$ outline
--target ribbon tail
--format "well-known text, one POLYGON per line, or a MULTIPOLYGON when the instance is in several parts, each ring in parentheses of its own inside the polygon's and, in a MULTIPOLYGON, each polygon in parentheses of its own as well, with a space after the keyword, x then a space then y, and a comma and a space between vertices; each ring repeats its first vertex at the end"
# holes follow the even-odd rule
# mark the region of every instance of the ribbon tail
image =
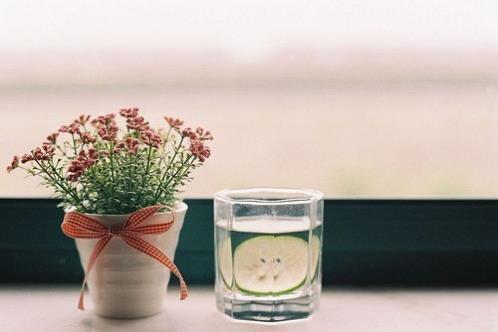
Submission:
POLYGON ((84 305, 84 293, 86 281, 85 281, 82 286, 80 292, 80 294, 78 304, 78 309, 83 311, 85 310, 84 305))
POLYGON ((97 258, 102 251, 108 243, 112 237, 111 235, 106 235, 99 240, 94 248, 90 257, 88 261, 82 286, 80 292, 79 300, 78 305, 78 309, 85 310, 84 305, 84 292, 88 277, 95 263, 97 258))
POLYGON ((158 261, 164 265, 179 279, 180 285, 180 299, 183 300, 188 297, 188 293, 187 286, 179 270, 175 264, 159 249, 150 243, 138 237, 132 235, 121 236, 122 240, 130 246, 148 255, 158 261))

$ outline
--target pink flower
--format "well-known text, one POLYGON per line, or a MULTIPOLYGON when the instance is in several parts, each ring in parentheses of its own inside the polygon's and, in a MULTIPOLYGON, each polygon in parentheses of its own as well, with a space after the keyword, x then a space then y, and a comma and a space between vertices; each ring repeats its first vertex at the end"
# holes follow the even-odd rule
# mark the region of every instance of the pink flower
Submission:
POLYGON ((114 125, 112 125, 108 127, 103 127, 98 130, 98 135, 104 140, 109 141, 113 141, 116 139, 118 131, 118 127, 114 125))
POLYGON ((166 121, 170 126, 172 128, 176 130, 179 130, 180 128, 184 123, 185 122, 177 118, 175 119, 171 117, 167 117, 165 116, 164 118, 166 121))
POLYGON ((47 161, 51 159, 52 159, 55 154, 55 148, 53 145, 49 144, 43 144, 43 146, 42 147, 38 147, 31 151, 31 154, 24 154, 21 158, 21 163, 25 164, 26 163, 32 161, 47 161))
POLYGON ((80 125, 84 125, 89 121, 90 117, 90 115, 85 116, 84 114, 80 115, 74 122, 80 124, 80 125))
POLYGON ((116 114, 108 114, 106 115, 100 116, 93 120, 92 123, 98 130, 98 134, 103 140, 110 141, 116 141, 117 135, 119 129, 116 124, 115 118, 116 114))
POLYGON ((7 172, 9 173, 13 170, 19 166, 19 158, 18 156, 14 156, 12 162, 7 167, 7 172))
POLYGON ((56 141, 59 135, 59 133, 53 133, 48 136, 47 137, 48 142, 44 144, 56 144, 56 141))
POLYGON ((147 130, 141 132, 140 137, 143 142, 147 145, 157 148, 159 148, 160 145, 162 141, 160 136, 151 129, 147 129, 147 130))
POLYGON ((76 182, 85 172, 88 169, 96 163, 98 156, 98 152, 94 149, 89 149, 88 154, 83 150, 79 151, 78 157, 71 161, 70 166, 69 164, 67 179, 72 182, 76 182))
POLYGON ((139 131, 139 132, 148 130, 149 129, 149 125, 148 124, 143 117, 139 116, 136 117, 127 119, 127 128, 133 130, 139 131))
POLYGON ((83 144, 87 144, 94 143, 96 140, 97 139, 88 132, 82 132, 84 133, 80 133, 80 139, 83 144))
POLYGON ((137 154, 140 142, 138 139, 132 137, 127 137, 124 141, 120 142, 116 147, 114 152, 119 153, 121 150, 126 148, 127 152, 131 155, 135 155, 137 154))
POLYGON ((88 151, 88 156, 90 159, 97 160, 99 156, 99 154, 97 150, 93 148, 90 148, 88 151))
POLYGON ((44 144, 42 147, 37 147, 35 150, 31 151, 33 159, 33 160, 40 161, 47 161, 51 159, 55 154, 55 148, 51 145, 44 144))
POLYGON ((64 125, 60 127, 59 132, 64 133, 68 133, 73 135, 77 133, 79 134, 80 132, 80 124, 76 122, 74 122, 69 125, 64 125))
POLYGON ((34 157, 33 156, 28 154, 24 154, 21 159, 21 163, 25 164, 26 163, 34 160, 34 157))
POLYGON ((199 140, 203 141, 208 140, 213 140, 213 136, 211 134, 209 130, 204 130, 203 128, 199 127, 196 130, 196 132, 199 138, 199 140))
POLYGON ((139 110, 138 108, 129 108, 127 109, 121 109, 119 112, 120 115, 126 118, 134 118, 138 116, 139 110))
POLYGON ((139 144, 139 140, 135 139, 136 138, 127 137, 125 142, 126 148, 127 146, 128 152, 132 155, 136 155, 136 154, 138 151, 139 144))
POLYGON ((126 118, 127 128, 131 130, 135 130, 139 132, 141 132, 149 130, 150 128, 149 124, 145 120, 143 117, 138 115, 139 113, 139 109, 137 108, 130 108, 128 109, 121 109, 120 111, 120 115, 126 118))
POLYGON ((183 129, 181 133, 182 137, 192 139, 190 140, 195 140, 197 139, 197 135, 190 127, 186 127, 188 128, 183 129))
POLYGON ((40 147, 37 147, 36 149, 32 151, 32 156, 33 154, 34 160, 35 160, 39 161, 44 159, 46 157, 44 157, 45 155, 43 151, 40 147))
POLYGON ((45 154, 49 157, 53 157, 55 154, 55 147, 54 147, 51 145, 47 144, 43 144, 43 146, 42 147, 45 152, 45 154))
POLYGON ((101 125, 107 125, 113 123, 115 120, 116 115, 112 113, 104 115, 100 116, 99 116, 91 122, 94 126, 98 127, 101 125))
POLYGON ((193 140, 195 141, 192 141, 190 146, 189 149, 192 154, 193 155, 202 162, 203 162, 208 158, 209 158, 211 153, 209 147, 205 146, 202 141, 198 140, 193 140))

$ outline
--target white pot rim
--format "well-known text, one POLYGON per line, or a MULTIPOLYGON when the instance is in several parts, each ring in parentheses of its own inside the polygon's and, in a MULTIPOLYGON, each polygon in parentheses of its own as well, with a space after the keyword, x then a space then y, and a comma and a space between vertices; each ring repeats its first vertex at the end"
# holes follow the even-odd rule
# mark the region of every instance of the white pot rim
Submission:
MULTIPOLYGON (((175 207, 174 212, 178 214, 186 211, 188 207, 188 205, 182 201, 178 201, 175 203, 175 207)), ((110 217, 126 217, 131 215, 133 213, 125 214, 100 214, 88 213, 84 213, 84 215, 97 217, 101 216, 110 217)), ((171 214, 171 211, 166 211, 164 212, 159 212, 155 214, 157 215, 162 215, 171 214)), ((66 209, 65 212, 71 212, 71 209, 66 209)))

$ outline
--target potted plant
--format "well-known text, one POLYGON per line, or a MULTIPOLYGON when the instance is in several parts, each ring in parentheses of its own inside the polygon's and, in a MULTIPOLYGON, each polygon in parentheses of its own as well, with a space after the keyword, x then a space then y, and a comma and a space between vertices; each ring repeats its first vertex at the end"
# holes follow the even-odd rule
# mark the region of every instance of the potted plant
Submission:
POLYGON ((191 171, 200 166, 211 154, 206 142, 213 139, 211 133, 199 127, 195 130, 183 126, 183 121, 168 117, 164 118, 169 126, 167 130, 154 130, 140 114, 138 108, 120 109, 119 114, 127 125, 120 131, 115 114, 109 114, 93 118, 83 115, 69 124, 61 126, 58 131, 48 136, 46 142, 21 157, 15 156, 7 168, 8 172, 18 168, 41 178, 44 185, 52 189, 66 213, 62 225, 63 232, 75 240, 85 274, 79 305, 84 310, 83 293, 86 282, 97 313, 104 316, 120 318, 146 317, 160 312, 171 271, 180 279, 181 299, 187 298, 187 289, 180 272, 173 262, 179 235, 188 206, 177 199, 182 187, 191 180, 191 171))

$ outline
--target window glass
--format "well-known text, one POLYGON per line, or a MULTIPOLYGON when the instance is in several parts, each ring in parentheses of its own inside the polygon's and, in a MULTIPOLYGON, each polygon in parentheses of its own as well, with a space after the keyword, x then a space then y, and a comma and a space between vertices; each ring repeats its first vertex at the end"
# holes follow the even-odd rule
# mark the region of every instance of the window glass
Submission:
MULTIPOLYGON (((311 1, 199 1, 70 1, 7 1, 0 2, 0 115, 0 159, 6 166, 13 154, 24 153, 44 141, 46 136, 82 113, 96 115, 117 111, 123 107, 140 107, 144 116, 156 125, 167 125, 161 117, 168 115, 182 118, 192 126, 203 125, 214 133, 213 154, 204 167, 194 172, 195 181, 188 185, 185 195, 191 197, 211 197, 215 191, 228 187, 257 186, 303 186, 321 190, 329 197, 493 197, 498 190, 498 3, 491 1, 311 1)), ((24 180, 22 172, 5 173, 0 173, 0 197, 41 197, 50 195, 34 178, 24 180)))

